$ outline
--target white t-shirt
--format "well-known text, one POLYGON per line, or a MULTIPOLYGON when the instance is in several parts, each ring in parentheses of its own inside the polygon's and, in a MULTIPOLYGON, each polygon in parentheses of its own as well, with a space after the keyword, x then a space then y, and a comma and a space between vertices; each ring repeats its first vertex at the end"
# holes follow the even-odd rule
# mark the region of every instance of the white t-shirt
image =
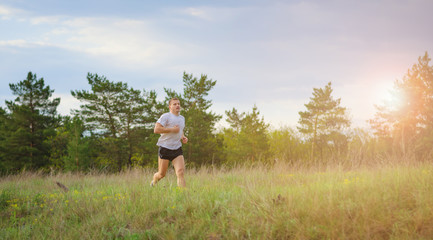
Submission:
POLYGON ((167 127, 169 128, 173 127, 177 125, 179 126, 180 130, 178 133, 162 133, 157 143, 158 146, 166 148, 171 150, 175 150, 181 147, 182 146, 181 139, 183 135, 183 131, 185 126, 185 119, 184 117, 180 115, 176 116, 176 115, 169 112, 170 113, 165 113, 158 119, 157 123, 160 123, 163 127, 167 127))

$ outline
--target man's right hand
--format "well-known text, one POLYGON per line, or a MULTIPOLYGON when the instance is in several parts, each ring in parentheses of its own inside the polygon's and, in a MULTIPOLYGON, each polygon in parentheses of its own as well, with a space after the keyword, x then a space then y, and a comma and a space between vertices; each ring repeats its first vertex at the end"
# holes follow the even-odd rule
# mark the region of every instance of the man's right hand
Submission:
POLYGON ((172 133, 178 133, 180 130, 179 126, 177 125, 172 128, 172 133))
POLYGON ((177 125, 173 127, 164 127, 159 123, 158 122, 155 124, 154 133, 158 134, 169 133, 178 133, 180 131, 180 127, 177 125))

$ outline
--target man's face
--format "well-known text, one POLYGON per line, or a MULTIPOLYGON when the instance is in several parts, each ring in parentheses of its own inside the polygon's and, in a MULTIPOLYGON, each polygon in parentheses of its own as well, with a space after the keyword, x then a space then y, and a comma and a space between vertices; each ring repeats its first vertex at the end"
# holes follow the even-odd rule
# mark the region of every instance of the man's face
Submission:
POLYGON ((181 108, 180 105, 180 101, 178 100, 172 100, 169 106, 170 111, 175 113, 179 113, 181 108))

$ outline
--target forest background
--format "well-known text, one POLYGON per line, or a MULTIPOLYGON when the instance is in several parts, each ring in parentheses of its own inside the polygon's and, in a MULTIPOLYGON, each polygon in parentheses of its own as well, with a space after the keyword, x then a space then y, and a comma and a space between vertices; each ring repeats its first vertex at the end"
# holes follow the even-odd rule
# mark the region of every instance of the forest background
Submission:
POLYGON ((341 99, 333 95, 332 83, 314 88, 310 99, 305 101, 305 111, 300 111, 298 125, 294 128, 289 127, 271 128, 265 121, 258 108, 254 104, 250 112, 240 112, 234 108, 226 111, 224 116, 212 112, 212 100, 207 96, 217 82, 206 75, 196 76, 183 72, 183 92, 177 92, 169 88, 163 88, 166 95, 164 101, 159 101, 155 90, 136 90, 125 82, 110 80, 96 73, 88 73, 87 78, 91 90, 72 90, 71 95, 82 103, 71 115, 63 116, 56 111, 61 99, 52 97, 54 90, 34 73, 29 72, 23 81, 8 84, 16 99, 6 100, 6 108, 0 108, 0 172, 4 174, 17 173, 24 170, 59 171, 80 171, 99 170, 109 172, 116 172, 135 167, 157 168, 157 157, 156 142, 159 136, 153 133, 154 124, 161 114, 168 111, 168 99, 175 97, 180 99, 186 121, 185 135, 191 140, 183 149, 188 168, 207 165, 227 167, 260 163, 270 165, 280 162, 297 165, 316 165, 339 164, 353 166, 397 159, 411 161, 427 161, 432 159, 433 127, 433 67, 427 51, 394 85, 392 92, 393 98, 377 107, 376 114, 369 122, 371 129, 352 128, 347 108, 341 105, 341 99), (224 118, 229 125, 217 130, 216 123, 224 118))

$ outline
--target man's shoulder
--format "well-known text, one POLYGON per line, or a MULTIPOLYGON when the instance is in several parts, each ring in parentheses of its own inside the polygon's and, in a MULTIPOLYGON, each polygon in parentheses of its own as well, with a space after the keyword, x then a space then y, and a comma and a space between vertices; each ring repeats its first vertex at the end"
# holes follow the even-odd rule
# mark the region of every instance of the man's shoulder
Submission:
POLYGON ((173 121, 180 122, 178 121, 182 122, 185 122, 185 117, 179 114, 180 115, 176 115, 172 114, 173 120, 173 121))
POLYGON ((168 111, 167 113, 163 113, 161 116, 161 118, 165 118, 170 116, 170 114, 168 111))
POLYGON ((179 114, 179 119, 180 117, 181 121, 185 122, 185 120, 184 116, 180 115, 179 114))
POLYGON ((184 120, 185 120, 184 116, 180 115, 176 115, 169 112, 165 113, 161 115, 161 119, 169 118, 170 119, 176 119, 180 118, 184 120))
POLYGON ((183 118, 185 117, 179 114, 180 115, 176 115, 170 112, 166 113, 164 113, 171 116, 175 118, 183 118))
POLYGON ((160 117, 157 122, 160 123, 168 120, 170 116, 169 117, 169 113, 163 113, 160 117))

